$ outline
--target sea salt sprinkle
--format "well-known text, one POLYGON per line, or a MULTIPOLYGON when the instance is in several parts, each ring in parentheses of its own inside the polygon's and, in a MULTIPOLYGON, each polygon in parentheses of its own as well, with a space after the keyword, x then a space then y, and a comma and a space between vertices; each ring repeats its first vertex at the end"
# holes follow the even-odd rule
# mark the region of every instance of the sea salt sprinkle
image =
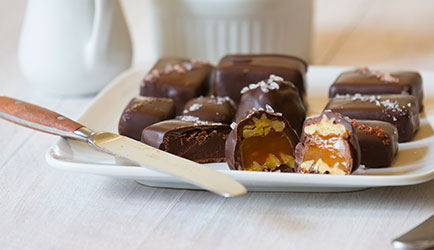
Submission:
POLYGON ((397 114, 400 116, 404 115, 408 112, 408 108, 406 108, 412 105, 404 105, 400 108, 398 101, 393 101, 389 99, 384 99, 383 101, 381 96, 367 95, 361 95, 359 92, 358 94, 352 95, 346 94, 348 95, 338 95, 334 97, 337 99, 350 99, 353 101, 357 101, 375 103, 376 106, 383 107, 385 111, 392 111, 390 112, 385 113, 388 117, 392 118, 393 121, 397 121, 398 119, 396 115, 397 114))
POLYGON ((210 99, 210 101, 214 101, 215 100, 215 103, 218 104, 224 104, 226 102, 234 103, 232 102, 234 101, 227 96, 223 97, 218 96, 216 97, 215 98, 215 99, 210 99))
MULTIPOLYGON (((227 96, 221 97, 223 96, 217 96, 211 95, 208 101, 209 103, 220 104, 224 104, 226 102, 231 102, 229 103, 234 104, 233 100, 229 97, 227 96)), ((202 98, 204 97, 199 97, 202 98)))
POLYGON ((363 67, 358 67, 355 71, 365 75, 375 75, 376 78, 386 83, 398 83, 399 81, 399 79, 395 77, 394 77, 389 73, 384 73, 380 71, 375 71, 375 72, 369 69, 369 67, 365 66, 361 66, 363 67))
POLYGON ((250 90, 253 90, 257 88, 260 88, 262 92, 267 93, 271 90, 274 90, 279 89, 279 84, 276 82, 283 81, 285 80, 282 77, 271 74, 267 80, 263 80, 257 83, 253 83, 243 88, 242 89, 240 93, 243 94, 250 90))
POLYGON ((235 107, 235 103, 234 102, 230 97, 226 96, 216 96, 212 95, 208 97, 201 96, 197 98, 199 99, 208 98, 207 102, 210 103, 215 104, 219 104, 219 105, 223 104, 227 102, 234 107, 235 107))
POLYGON ((261 111, 265 111, 262 107, 258 108, 253 107, 251 110, 251 112, 261 111))
POLYGON ((268 113, 274 114, 275 115, 282 116, 283 114, 279 112, 277 112, 273 109, 271 105, 267 104, 265 106, 265 111, 268 113))
POLYGON ((220 123, 211 122, 200 120, 198 117, 186 115, 182 115, 184 116, 178 116, 177 119, 188 122, 192 122, 193 123, 196 125, 213 125, 222 124, 220 123))
POLYGON ((203 105, 199 103, 195 103, 189 107, 188 111, 194 111, 199 110, 202 106, 203 105))
POLYGON ((174 72, 178 73, 179 74, 183 74, 189 71, 191 71, 200 67, 204 65, 208 65, 209 63, 203 60, 191 59, 191 60, 177 64, 167 64, 164 68, 163 70, 153 69, 145 78, 145 80, 150 81, 151 81, 159 77, 163 74, 170 74, 174 72))
POLYGON ((367 102, 374 103, 378 106, 382 106, 387 110, 402 112, 402 110, 399 106, 398 101, 392 101, 388 99, 384 100, 381 100, 381 96, 369 95, 363 95, 359 93, 357 93, 353 95, 345 94, 347 95, 336 95, 335 98, 338 99, 350 99, 354 101, 359 100, 363 102, 367 102))
POLYGON ((232 130, 236 128, 237 123, 233 122, 230 124, 230 126, 232 130))
POLYGON ((283 114, 279 112, 275 112, 273 108, 268 104, 266 104, 265 107, 265 109, 261 107, 259 108, 253 107, 253 108, 249 110, 249 114, 251 114, 257 111, 264 111, 270 114, 281 116, 283 115, 283 114))
POLYGON ((268 104, 265 105, 266 111, 266 112, 275 113, 274 109, 268 104))

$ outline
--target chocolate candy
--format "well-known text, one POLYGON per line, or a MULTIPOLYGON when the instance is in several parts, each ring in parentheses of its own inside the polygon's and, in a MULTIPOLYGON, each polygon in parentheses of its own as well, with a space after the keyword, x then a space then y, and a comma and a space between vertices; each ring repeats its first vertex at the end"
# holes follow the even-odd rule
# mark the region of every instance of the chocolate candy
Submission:
POLYGON ((410 140, 419 127, 419 112, 418 101, 413 95, 384 95, 378 96, 354 94, 356 95, 338 95, 331 99, 324 110, 330 110, 348 117, 360 120, 377 120, 389 122, 396 126, 398 130, 399 142, 405 142, 410 140))
POLYGON ((183 115, 198 117, 200 120, 207 121, 229 124, 233 121, 235 114, 236 108, 234 102, 228 97, 219 97, 211 96, 209 97, 199 97, 188 101, 184 108, 183 115))
POLYGON ((297 131, 299 136, 305 119, 305 108, 298 94, 298 90, 291 82, 285 81, 280 76, 270 75, 270 77, 266 80, 261 81, 255 84, 251 84, 245 87, 241 91, 241 101, 236 116, 236 120, 237 122, 245 118, 251 109, 260 109, 258 108, 266 109, 268 104, 268 106, 272 111, 279 112, 287 119, 293 128, 297 131))
POLYGON ((398 133, 396 127, 390 123, 386 122, 370 120, 357 120, 353 119, 351 123, 356 129, 358 139, 361 151, 361 163, 367 167, 372 168, 386 167, 390 166, 398 150, 398 133))
POLYGON ((417 98, 420 110, 424 108, 422 103, 423 99, 422 78, 418 72, 412 71, 396 71, 388 73, 377 71, 373 71, 366 67, 361 67, 355 70, 344 72, 338 77, 330 88, 328 96, 333 97, 337 95, 354 94, 358 93, 366 95, 402 94, 409 94, 414 96, 417 98))
POLYGON ((136 97, 131 100, 128 104, 124 110, 122 114, 119 122, 118 127, 119 134, 124 135, 137 140, 141 139, 142 130, 146 127, 153 124, 164 120, 171 119, 175 118, 176 114, 176 110, 175 105, 172 99, 168 98, 146 97, 136 97))
POLYGON ((360 161, 360 149, 355 129, 345 118, 338 114, 327 112, 323 112, 320 116, 312 118, 306 119, 303 127, 303 131, 301 141, 296 147, 296 165, 298 173, 314 173, 321 174, 344 175, 350 174, 359 167, 360 161))
POLYGON ((231 130, 230 126, 225 124, 202 121, 195 117, 189 116, 182 116, 177 119, 163 121, 152 125, 144 129, 142 135, 142 142, 159 149, 194 161, 200 163, 221 162, 225 161, 225 142, 228 135, 231 130))
POLYGON ((240 103, 241 94, 240 93, 241 89, 249 84, 254 83, 267 78, 271 74, 279 75, 280 76, 287 81, 292 81, 299 91, 299 94, 302 100, 305 94, 305 74, 307 70, 307 64, 301 59, 296 57, 283 55, 264 54, 262 55, 228 55, 221 59, 214 73, 213 88, 214 94, 218 96, 228 96, 237 103, 240 103))
POLYGON ((172 58, 165 58, 159 60, 144 79, 140 87, 140 96, 169 97, 174 100, 177 110, 177 114, 181 114, 183 110, 185 103, 189 100, 198 96, 207 94, 209 88, 208 85, 210 75, 213 68, 210 64, 202 61, 172 58))
POLYGON ((226 156, 229 167, 233 170, 260 171, 270 171, 291 172, 295 172, 294 163, 294 150, 298 140, 298 136, 287 121, 282 115, 261 110, 258 110, 251 113, 237 124, 231 132, 226 142, 226 156))

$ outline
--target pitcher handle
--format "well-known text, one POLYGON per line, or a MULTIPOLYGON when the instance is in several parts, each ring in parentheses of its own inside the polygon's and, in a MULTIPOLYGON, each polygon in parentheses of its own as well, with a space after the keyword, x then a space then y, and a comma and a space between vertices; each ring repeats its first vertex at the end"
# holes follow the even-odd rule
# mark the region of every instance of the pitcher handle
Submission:
POLYGON ((85 62, 88 67, 93 67, 100 60, 104 60, 107 52, 111 32, 116 0, 94 0, 94 17, 91 35, 86 45, 85 52, 85 62))

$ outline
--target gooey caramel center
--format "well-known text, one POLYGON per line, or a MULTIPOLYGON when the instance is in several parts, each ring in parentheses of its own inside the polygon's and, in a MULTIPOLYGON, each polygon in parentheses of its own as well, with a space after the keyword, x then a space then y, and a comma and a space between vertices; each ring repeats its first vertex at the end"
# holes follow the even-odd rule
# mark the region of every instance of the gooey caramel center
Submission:
POLYGON ((294 157, 293 150, 294 148, 288 137, 284 132, 285 125, 284 121, 268 119, 264 113, 260 118, 253 118, 253 124, 244 126, 243 131, 243 140, 240 145, 242 168, 249 171, 262 171, 267 170, 272 171, 281 165, 285 165, 291 168, 294 168, 294 157))
POLYGON ((303 161, 300 166, 302 172, 309 172, 325 174, 335 174, 340 175, 347 174, 348 162, 347 156, 345 156, 346 149, 349 147, 348 142, 344 138, 348 133, 344 125, 335 123, 335 118, 329 118, 324 114, 319 124, 314 124, 305 127, 304 131, 309 138, 305 145, 305 149, 303 157, 303 161))

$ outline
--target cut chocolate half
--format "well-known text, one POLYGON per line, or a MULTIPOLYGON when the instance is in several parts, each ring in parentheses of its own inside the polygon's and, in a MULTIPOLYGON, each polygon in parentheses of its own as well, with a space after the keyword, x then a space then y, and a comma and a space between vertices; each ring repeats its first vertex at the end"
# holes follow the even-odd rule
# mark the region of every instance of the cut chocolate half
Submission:
POLYGON ((195 117, 187 116, 183 116, 176 119, 163 121, 152 125, 144 129, 142 135, 142 142, 159 149, 194 161, 200 163, 221 162, 225 161, 225 142, 228 135, 231 130, 230 126, 225 124, 202 121, 195 117))
POLYGON ((338 114, 328 112, 324 112, 318 117, 310 118, 305 121, 302 134, 301 141, 296 148, 296 164, 298 173, 312 173, 321 174, 344 175, 350 174, 359 167, 360 161, 360 149, 355 129, 348 121, 338 114))
POLYGON ((256 110, 251 113, 244 119, 240 121, 230 133, 226 143, 226 156, 229 167, 234 170, 257 171, 265 171, 295 172, 294 163, 295 158, 294 151, 296 145, 299 140, 297 134, 285 118, 280 114, 260 110, 256 110))

